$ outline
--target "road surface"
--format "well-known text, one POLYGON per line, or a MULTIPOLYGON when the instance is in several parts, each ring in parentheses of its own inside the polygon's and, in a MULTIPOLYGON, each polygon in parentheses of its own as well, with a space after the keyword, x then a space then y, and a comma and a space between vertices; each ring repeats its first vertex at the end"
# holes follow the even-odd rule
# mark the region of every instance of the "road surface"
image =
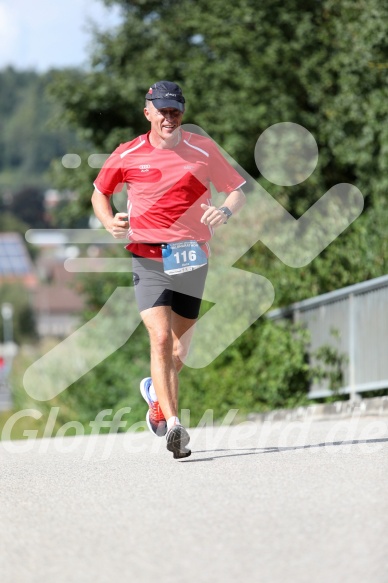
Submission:
POLYGON ((204 427, 191 430, 193 455, 185 460, 175 461, 165 449, 164 438, 157 438, 148 433, 70 437, 0 443, 0 579, 2 583, 107 583, 112 581, 174 583, 231 582, 290 583, 388 583, 388 416, 354 417, 348 419, 261 423, 247 422, 228 427, 204 427))

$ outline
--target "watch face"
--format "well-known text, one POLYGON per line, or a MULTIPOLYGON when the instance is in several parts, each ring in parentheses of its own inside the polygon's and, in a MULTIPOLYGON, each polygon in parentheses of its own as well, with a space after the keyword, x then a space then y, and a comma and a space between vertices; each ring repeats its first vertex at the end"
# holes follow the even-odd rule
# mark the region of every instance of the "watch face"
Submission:
POLYGON ((232 216, 232 212, 226 207, 220 207, 219 211, 220 210, 228 217, 226 218, 230 218, 232 216))

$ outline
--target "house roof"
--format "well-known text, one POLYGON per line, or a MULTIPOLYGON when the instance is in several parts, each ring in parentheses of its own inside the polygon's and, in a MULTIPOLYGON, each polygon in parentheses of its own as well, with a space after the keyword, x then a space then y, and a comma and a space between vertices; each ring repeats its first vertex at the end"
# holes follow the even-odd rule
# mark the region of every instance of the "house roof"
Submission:
POLYGON ((85 305, 84 298, 73 289, 59 284, 50 284, 48 285, 39 285, 35 291, 33 301, 34 308, 37 312, 56 313, 76 313, 81 311, 85 305))

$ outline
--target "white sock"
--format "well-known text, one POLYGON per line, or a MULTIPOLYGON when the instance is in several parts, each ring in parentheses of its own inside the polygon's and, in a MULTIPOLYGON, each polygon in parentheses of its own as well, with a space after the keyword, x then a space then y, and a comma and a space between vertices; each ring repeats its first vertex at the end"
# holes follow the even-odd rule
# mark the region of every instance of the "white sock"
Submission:
POLYGON ((180 422, 178 417, 176 416, 171 416, 167 421, 167 429, 169 430, 175 425, 180 425, 180 422))
POLYGON ((154 387, 152 381, 149 389, 149 393, 150 397, 154 403, 155 402, 158 401, 156 393, 154 387))

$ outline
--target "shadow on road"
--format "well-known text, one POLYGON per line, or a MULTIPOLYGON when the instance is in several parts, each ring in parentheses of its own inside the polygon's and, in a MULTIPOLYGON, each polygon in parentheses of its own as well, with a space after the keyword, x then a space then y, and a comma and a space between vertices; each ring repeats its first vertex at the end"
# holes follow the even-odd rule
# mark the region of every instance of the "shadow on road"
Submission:
POLYGON ((330 442, 326 442, 315 444, 310 444, 302 446, 280 447, 250 448, 226 449, 202 450, 192 452, 193 455, 213 452, 217 454, 220 452, 222 454, 204 458, 197 459, 192 458, 183 460, 179 463, 191 463, 208 461, 212 461, 218 459, 230 457, 243 456, 257 455, 273 453, 278 453, 315 448, 328 447, 335 447, 347 445, 367 444, 388 442, 388 436, 387 438, 383 438, 364 440, 338 441, 330 442), (230 452, 239 452, 237 453, 229 453, 230 452), (229 452, 224 454, 221 452, 229 452))

